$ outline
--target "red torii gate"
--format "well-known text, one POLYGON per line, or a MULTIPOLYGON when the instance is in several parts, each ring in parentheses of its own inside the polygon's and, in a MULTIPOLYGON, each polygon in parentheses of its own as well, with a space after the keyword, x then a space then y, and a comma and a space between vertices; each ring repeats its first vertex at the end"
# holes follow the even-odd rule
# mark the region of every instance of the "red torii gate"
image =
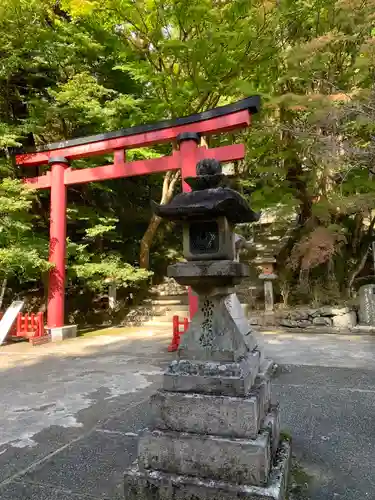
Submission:
MULTIPOLYGON (((259 96, 253 96, 231 104, 190 116, 124 129, 118 131, 49 144, 35 152, 16 155, 16 164, 25 166, 51 165, 51 170, 44 175, 25 179, 25 182, 38 189, 51 189, 50 228, 50 261, 54 266, 50 273, 47 318, 47 326, 51 329, 64 327, 65 266, 66 250, 66 210, 67 200, 66 189, 68 185, 181 169, 182 185, 184 191, 191 191, 183 179, 196 175, 196 163, 202 158, 215 158, 222 162, 244 159, 245 149, 243 143, 215 148, 199 147, 201 137, 249 127, 251 115, 259 110, 260 102, 259 96), (124 150, 176 141, 179 146, 170 156, 131 162, 126 162, 124 150), (80 158, 104 154, 112 151, 114 156, 113 164, 92 168, 75 170, 70 167, 70 161, 80 158)), ((196 296, 189 295, 190 317, 194 315, 197 308, 196 296)))

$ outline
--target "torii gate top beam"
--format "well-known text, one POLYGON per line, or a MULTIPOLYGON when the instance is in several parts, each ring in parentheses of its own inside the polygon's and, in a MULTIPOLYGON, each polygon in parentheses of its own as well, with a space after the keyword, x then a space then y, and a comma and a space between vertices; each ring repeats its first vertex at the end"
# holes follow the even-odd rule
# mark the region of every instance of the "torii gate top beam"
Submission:
POLYGON ((233 130, 248 126, 250 122, 250 115, 259 111, 260 105, 260 96, 253 96, 234 103, 185 117, 123 129, 118 131, 53 143, 46 145, 34 152, 20 154, 16 155, 16 164, 26 166, 33 166, 47 164, 50 157, 57 154, 70 160, 102 154, 108 152, 129 148, 135 148, 158 143, 172 142, 179 134, 187 132, 193 132, 206 135, 233 130))

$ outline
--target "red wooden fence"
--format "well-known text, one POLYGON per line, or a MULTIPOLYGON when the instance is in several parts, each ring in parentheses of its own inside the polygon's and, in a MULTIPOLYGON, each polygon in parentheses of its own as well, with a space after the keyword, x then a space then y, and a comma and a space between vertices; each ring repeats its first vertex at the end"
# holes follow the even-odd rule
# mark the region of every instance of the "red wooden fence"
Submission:
POLYGON ((171 343, 168 347, 168 352, 173 352, 177 350, 179 346, 180 342, 180 338, 181 334, 185 333, 189 326, 189 321, 187 317, 183 318, 181 322, 179 318, 179 317, 180 316, 177 315, 173 316, 173 330, 171 343), (180 326, 183 326, 183 331, 181 332, 180 330, 180 326))

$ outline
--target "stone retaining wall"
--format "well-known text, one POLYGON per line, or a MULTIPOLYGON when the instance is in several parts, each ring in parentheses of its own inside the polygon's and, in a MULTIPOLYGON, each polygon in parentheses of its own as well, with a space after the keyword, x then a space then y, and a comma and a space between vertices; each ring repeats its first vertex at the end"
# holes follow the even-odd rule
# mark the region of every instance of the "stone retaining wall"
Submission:
POLYGON ((260 313, 250 309, 247 314, 251 325, 267 327, 276 326, 293 329, 306 329, 320 331, 331 331, 359 329, 362 325, 358 325, 357 311, 355 307, 332 307, 326 306, 319 308, 306 308, 284 311, 279 310, 274 313, 260 313))
POLYGON ((340 329, 352 329, 357 323, 357 314, 354 308, 346 307, 332 307, 326 306, 315 309, 302 309, 288 312, 284 317, 280 318, 279 322, 280 326, 292 328, 305 328, 314 326, 319 327, 332 327, 340 329))

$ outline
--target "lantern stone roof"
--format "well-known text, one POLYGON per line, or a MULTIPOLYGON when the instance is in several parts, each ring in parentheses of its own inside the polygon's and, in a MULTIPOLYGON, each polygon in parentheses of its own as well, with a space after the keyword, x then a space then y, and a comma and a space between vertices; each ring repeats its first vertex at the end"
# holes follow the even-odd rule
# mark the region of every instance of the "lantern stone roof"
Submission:
POLYGON ((225 181, 226 176, 222 173, 220 163, 215 160, 205 159, 197 164, 197 177, 185 179, 192 188, 192 191, 178 194, 170 203, 162 205, 152 202, 152 206, 155 214, 163 218, 173 221, 200 220, 216 218, 220 216, 225 216, 229 222, 236 224, 243 222, 254 222, 259 219, 259 215, 252 210, 245 199, 236 191, 228 187, 219 185, 225 181))
POLYGON ((259 219, 259 215, 252 210, 248 205, 245 199, 237 192, 229 188, 217 187, 219 188, 207 189, 200 191, 193 191, 189 193, 182 193, 176 196, 169 204, 161 205, 152 202, 154 213, 163 218, 173 221, 197 220, 210 219, 221 216, 225 216, 231 223, 250 222, 254 222, 259 219))

